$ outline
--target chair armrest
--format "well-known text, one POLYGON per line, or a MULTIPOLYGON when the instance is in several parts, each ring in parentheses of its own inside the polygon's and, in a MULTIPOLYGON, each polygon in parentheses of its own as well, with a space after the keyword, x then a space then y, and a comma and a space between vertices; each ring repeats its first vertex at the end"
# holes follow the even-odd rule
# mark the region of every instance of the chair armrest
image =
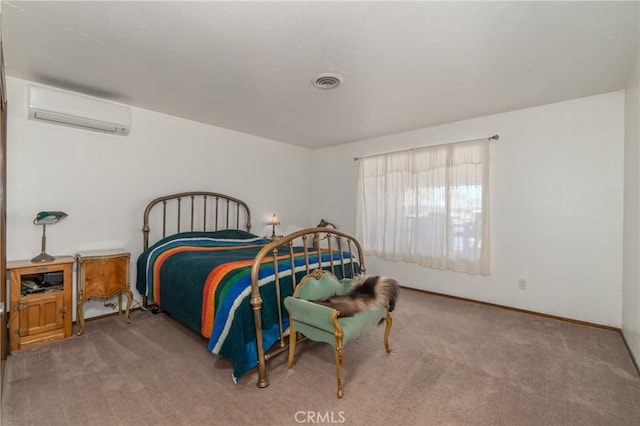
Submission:
POLYGON ((298 321, 315 327, 331 333, 335 333, 334 320, 337 316, 337 311, 331 308, 308 301, 289 296, 284 299, 284 304, 290 316, 294 321, 298 321))

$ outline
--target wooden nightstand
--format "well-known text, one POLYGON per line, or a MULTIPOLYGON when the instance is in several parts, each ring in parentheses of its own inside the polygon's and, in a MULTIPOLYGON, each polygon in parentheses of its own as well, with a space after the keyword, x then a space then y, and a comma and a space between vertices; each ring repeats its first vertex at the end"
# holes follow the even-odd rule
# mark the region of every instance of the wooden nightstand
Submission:
POLYGON ((130 312, 133 297, 129 283, 129 277, 130 253, 123 250, 102 250, 100 251, 84 251, 76 254, 78 272, 77 273, 78 279, 77 320, 79 327, 78 335, 82 335, 84 331, 84 302, 91 299, 105 300, 118 296, 118 314, 122 315, 122 294, 127 294, 127 302, 125 314, 126 323, 131 323, 130 312))
POLYGON ((10 274, 10 351, 27 348, 52 341, 63 339, 70 336, 72 332, 72 266, 75 260, 72 256, 62 256, 50 262, 34 263, 28 260, 7 262, 6 267, 10 274))

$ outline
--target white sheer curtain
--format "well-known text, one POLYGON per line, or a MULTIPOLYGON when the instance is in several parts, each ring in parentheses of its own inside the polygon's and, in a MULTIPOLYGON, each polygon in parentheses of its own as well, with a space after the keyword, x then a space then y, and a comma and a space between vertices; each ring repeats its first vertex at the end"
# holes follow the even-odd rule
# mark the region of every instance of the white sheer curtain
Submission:
POLYGON ((488 274, 490 265, 489 226, 489 139, 447 144, 386 154, 359 159, 359 171, 357 201, 356 230, 365 254, 377 256, 388 260, 411 262, 443 270, 447 269, 474 274, 488 274))

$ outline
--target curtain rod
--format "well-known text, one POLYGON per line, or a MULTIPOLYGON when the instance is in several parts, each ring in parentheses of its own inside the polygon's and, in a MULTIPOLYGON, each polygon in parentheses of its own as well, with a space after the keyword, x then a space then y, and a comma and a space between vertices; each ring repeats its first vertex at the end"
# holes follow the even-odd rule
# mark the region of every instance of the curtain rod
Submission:
MULTIPOLYGON (((378 154, 374 154, 357 157, 353 157, 354 162, 360 160, 358 159, 382 155, 389 154, 406 151, 437 146, 443 145, 447 145, 453 143, 459 143, 470 142, 470 141, 483 139, 482 137, 477 139, 471 139, 463 141, 454 142, 450 142, 432 145, 429 145, 421 147, 405 149, 394 151, 378 154)), ((490 141, 499 139, 499 134, 495 135, 485 138, 490 141)))

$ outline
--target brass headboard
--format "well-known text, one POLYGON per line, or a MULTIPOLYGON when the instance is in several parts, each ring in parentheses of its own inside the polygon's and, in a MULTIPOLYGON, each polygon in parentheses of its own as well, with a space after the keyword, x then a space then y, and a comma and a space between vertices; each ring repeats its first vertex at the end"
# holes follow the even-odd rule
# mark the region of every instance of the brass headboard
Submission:
POLYGON ((248 205, 243 201, 227 195, 213 192, 196 191, 172 194, 160 197, 155 199, 148 204, 144 212, 143 231, 143 251, 149 247, 149 236, 152 228, 150 224, 161 226, 161 234, 154 242, 169 235, 189 231, 215 231, 221 229, 243 229, 250 232, 251 228, 251 214, 248 205), (159 213, 152 209, 158 204, 162 204, 162 208, 159 213))

